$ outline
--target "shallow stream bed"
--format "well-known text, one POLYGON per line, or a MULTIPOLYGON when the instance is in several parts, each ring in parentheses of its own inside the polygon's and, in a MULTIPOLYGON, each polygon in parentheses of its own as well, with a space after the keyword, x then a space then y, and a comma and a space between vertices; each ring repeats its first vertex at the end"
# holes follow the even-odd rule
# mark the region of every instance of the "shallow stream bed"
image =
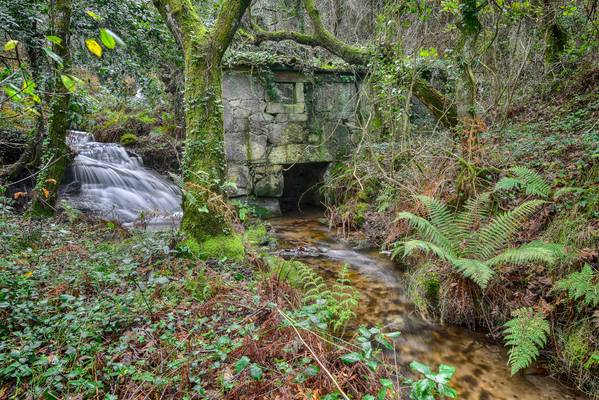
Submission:
POLYGON ((410 361, 417 360, 435 368, 441 363, 452 365, 458 368, 453 383, 459 393, 459 399, 484 400, 490 399, 549 400, 586 399, 586 397, 541 374, 519 374, 512 377, 507 362, 506 352, 503 346, 492 343, 483 336, 461 328, 444 326, 428 323, 419 318, 406 293, 406 276, 385 256, 375 251, 355 251, 346 243, 340 240, 322 224, 318 222, 318 214, 310 214, 300 217, 289 216, 270 220, 282 250, 303 247, 316 247, 321 255, 317 257, 306 257, 301 259, 326 276, 334 276, 346 262, 350 267, 350 278, 353 284, 362 294, 358 312, 359 323, 369 326, 382 323, 386 331, 401 331, 402 335, 396 344, 399 363, 405 368, 410 361))

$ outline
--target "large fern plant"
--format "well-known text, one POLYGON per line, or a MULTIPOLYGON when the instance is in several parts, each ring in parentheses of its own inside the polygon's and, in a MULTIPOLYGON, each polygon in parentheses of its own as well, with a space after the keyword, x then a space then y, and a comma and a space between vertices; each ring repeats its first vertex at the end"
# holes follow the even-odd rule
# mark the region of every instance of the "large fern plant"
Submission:
POLYGON ((392 257, 407 256, 417 251, 433 255, 453 266, 464 276, 470 279, 484 289, 494 274, 494 267, 501 264, 524 265, 531 263, 553 264, 563 252, 559 245, 536 241, 516 247, 509 247, 510 242, 522 227, 523 223, 546 202, 542 200, 531 200, 523 203, 514 209, 494 217, 489 213, 490 193, 484 193, 467 201, 463 211, 456 213, 440 200, 425 196, 417 197, 426 209, 429 218, 424 218, 409 212, 398 213, 398 219, 406 220, 416 230, 418 239, 397 242, 392 253, 392 257))

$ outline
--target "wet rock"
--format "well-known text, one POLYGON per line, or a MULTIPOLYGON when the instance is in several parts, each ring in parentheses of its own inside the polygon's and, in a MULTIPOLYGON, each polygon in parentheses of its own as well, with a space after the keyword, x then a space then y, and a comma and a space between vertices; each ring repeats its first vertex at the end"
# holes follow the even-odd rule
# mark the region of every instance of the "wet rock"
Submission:
POLYGON ((287 259, 292 258, 307 258, 320 257, 321 253, 318 248, 309 246, 301 246, 296 248, 290 249, 285 249, 281 250, 277 253, 279 256, 287 259))

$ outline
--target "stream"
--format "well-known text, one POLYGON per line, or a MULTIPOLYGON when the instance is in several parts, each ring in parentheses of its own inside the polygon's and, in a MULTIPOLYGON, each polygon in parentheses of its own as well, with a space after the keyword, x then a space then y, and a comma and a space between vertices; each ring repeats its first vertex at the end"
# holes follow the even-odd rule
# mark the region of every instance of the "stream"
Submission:
MULTIPOLYGON (((441 362, 458 368, 453 383, 459 393, 459 398, 477 400, 496 399, 545 400, 586 399, 543 374, 520 374, 510 377, 505 348, 490 342, 483 336, 460 328, 436 325, 424 321, 418 317, 413 305, 407 297, 405 276, 387 257, 375 251, 356 251, 318 222, 320 214, 309 214, 300 216, 288 216, 270 220, 279 242, 279 250, 307 247, 317 248, 317 257, 300 258, 324 275, 333 278, 346 262, 350 267, 350 279, 361 294, 357 323, 367 325, 383 324, 385 331, 401 331, 402 335, 396 344, 399 363, 404 367, 413 360, 423 362, 436 369, 441 362)), ((108 219, 116 219, 125 225, 156 229, 177 228, 181 215, 181 192, 170 180, 143 166, 142 159, 116 143, 99 143, 87 132, 71 131, 69 145, 77 155, 67 171, 66 182, 61 191, 61 197, 77 209, 108 219)))
POLYGON ((385 332, 400 331, 402 335, 396 344, 398 362, 405 368, 413 359, 423 362, 436 369, 442 363, 455 366, 457 370, 452 382, 459 394, 459 399, 484 400, 505 400, 509 399, 530 400, 550 400, 585 399, 586 397, 541 374, 518 374, 512 377, 507 362, 506 350, 503 346, 491 343, 485 336, 465 329, 428 323, 419 318, 413 305, 407 297, 405 276, 389 258, 376 251, 356 251, 343 241, 338 239, 319 221, 320 214, 308 214, 301 216, 289 216, 270 220, 279 244, 279 249, 316 248, 320 256, 297 257, 325 276, 333 278, 345 263, 349 265, 352 284, 360 291, 361 297, 358 310, 358 323, 368 326, 383 324, 385 332))

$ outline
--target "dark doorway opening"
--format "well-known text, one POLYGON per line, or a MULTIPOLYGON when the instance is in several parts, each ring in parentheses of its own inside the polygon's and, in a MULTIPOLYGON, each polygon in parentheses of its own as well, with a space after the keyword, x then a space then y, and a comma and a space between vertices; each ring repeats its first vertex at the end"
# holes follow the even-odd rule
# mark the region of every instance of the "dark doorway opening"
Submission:
POLYGON ((321 163, 302 163, 287 165, 284 166, 283 174, 284 178, 284 187, 283 194, 280 201, 281 212, 286 213, 300 211, 304 211, 316 208, 322 208, 321 199, 319 189, 322 184, 324 175, 329 163, 323 162, 321 163))

